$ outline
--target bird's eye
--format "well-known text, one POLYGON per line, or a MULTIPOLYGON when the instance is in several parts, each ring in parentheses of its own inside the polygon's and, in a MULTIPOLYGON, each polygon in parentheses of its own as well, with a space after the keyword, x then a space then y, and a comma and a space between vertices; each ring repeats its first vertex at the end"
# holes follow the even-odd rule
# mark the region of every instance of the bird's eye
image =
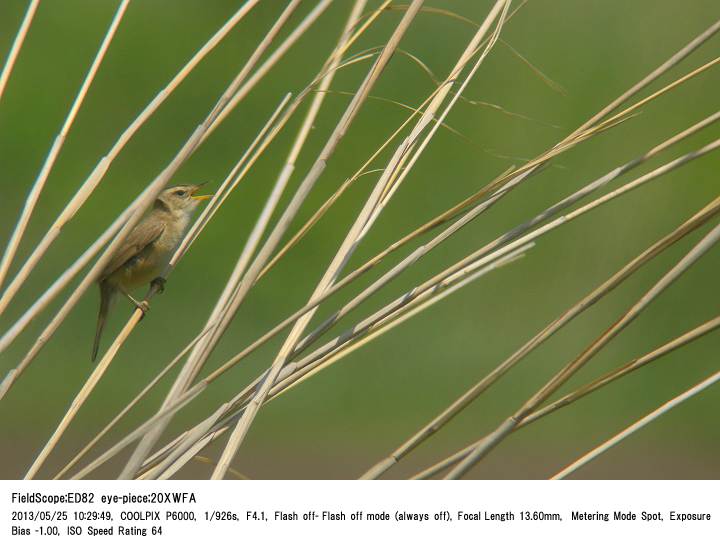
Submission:
POLYGON ((179 197, 183 197, 186 195, 186 191, 180 190, 176 191, 175 190, 174 194, 179 197))

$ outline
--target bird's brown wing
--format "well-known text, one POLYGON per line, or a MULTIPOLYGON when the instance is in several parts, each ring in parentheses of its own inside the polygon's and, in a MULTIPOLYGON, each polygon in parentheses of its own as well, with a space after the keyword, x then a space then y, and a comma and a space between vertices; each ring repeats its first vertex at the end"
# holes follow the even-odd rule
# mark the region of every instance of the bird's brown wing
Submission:
POLYGON ((162 234, 165 228, 165 221, 151 218, 147 218, 139 223, 130 233, 126 239, 118 249, 103 272, 100 278, 102 281, 140 253, 147 247, 152 245, 162 234))

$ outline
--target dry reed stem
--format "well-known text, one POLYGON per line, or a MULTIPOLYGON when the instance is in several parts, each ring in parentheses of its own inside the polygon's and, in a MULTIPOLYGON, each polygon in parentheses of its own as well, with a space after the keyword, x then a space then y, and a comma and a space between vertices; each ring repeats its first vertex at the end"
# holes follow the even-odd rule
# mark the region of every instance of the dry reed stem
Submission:
POLYGON ((0 316, 4 312, 9 303, 15 296, 48 249, 59 235, 64 227, 75 215, 99 184, 112 163, 134 135, 209 52, 213 50, 238 22, 257 4, 259 0, 248 0, 244 5, 201 47, 181 70, 155 97, 121 135, 106 155, 102 157, 91 173, 66 206, 25 262, 0 298, 0 316))
POLYGON ((157 374, 153 380, 142 389, 99 433, 76 454, 53 478, 55 480, 59 479, 63 476, 83 458, 120 420, 126 416, 128 412, 150 392, 182 359, 205 334, 212 326, 208 326, 205 331, 199 334, 167 365, 157 374))
MULTIPOLYGON (((323 103, 324 95, 319 93, 313 99, 284 165, 263 208, 221 295, 215 305, 206 323, 206 328, 210 325, 217 326, 233 295, 264 233, 294 170, 295 165, 323 103)), ((166 407, 178 397, 192 383, 207 357, 208 348, 213 342, 214 332, 209 332, 193 350, 166 397, 161 409, 166 407)), ((366 5, 365 0, 356 0, 336 47, 323 68, 326 71, 319 84, 319 89, 323 90, 329 88, 341 60, 341 55, 360 14, 366 5)), ((133 476, 163 432, 170 419, 161 423, 151 432, 145 435, 132 455, 126 466, 126 476, 133 476)))
MULTIPOLYGON (((596 207, 640 186, 645 183, 707 153, 720 147, 720 139, 696 151, 685 155, 605 195, 578 209, 547 224, 493 253, 488 256, 488 261, 522 246, 542 235, 590 211, 596 207)), ((154 423, 172 414, 200 394, 208 386, 238 362, 276 334, 284 323, 282 323, 196 384, 190 390, 191 395, 184 395, 183 403, 176 403, 167 411, 152 417, 84 469, 82 474, 86 474, 118 453, 123 447, 145 434, 154 423)), ((486 255, 490 248, 497 245, 498 240, 466 257, 464 261, 438 276, 436 282, 453 269, 459 269, 486 255)), ((287 319, 291 322, 320 303, 312 302, 287 319)), ((360 295, 367 295, 375 289, 376 283, 360 295)), ((416 287, 413 291, 418 292, 426 288, 416 287)), ((378 281, 382 286, 383 280, 378 281)))
MULTIPOLYGON (((529 415, 518 426, 518 430, 570 404, 579 400, 614 381, 645 366, 666 355, 720 328, 720 316, 710 320, 646 354, 637 358, 563 397, 529 415)), ((422 479, 429 478, 461 460, 471 452, 483 439, 474 442, 447 458, 427 468, 410 478, 414 479, 422 479)))
POLYGON ((551 480, 558 480, 563 479, 598 457, 627 438, 631 435, 662 416, 674 408, 712 386, 720 380, 720 370, 713 374, 701 382, 670 400, 652 412, 636 422, 590 452, 586 454, 553 476, 551 480))
MULTIPOLYGON (((29 4, 22 22, 14 40, 0 76, 0 99, 1 99, 12 71, 25 39, 39 4, 39 0, 31 0, 29 4)), ((0 287, 2 282, 0 277, 0 287)))
MULTIPOLYGON (((84 292, 101 271, 107 258, 125 237, 138 221, 139 217, 166 184, 179 167, 194 151, 200 142, 201 137, 207 133, 209 126, 218 114, 223 111, 223 107, 230 101, 234 90, 242 84, 242 79, 235 78, 205 119, 190 137, 173 161, 143 193, 138 199, 140 209, 132 213, 127 223, 108 249, 104 253, 76 290, 65 304, 28 353, 18 368, 10 372, 3 383, 3 387, 6 392, 17 378, 32 361, 39 351, 64 320, 84 292)), ((260 56, 256 53, 250 58, 241 71, 241 75, 247 75, 260 56)), ((138 308, 127 324, 137 324, 142 317, 142 312, 138 308)), ((151 299, 157 289, 152 287, 145 300, 151 299)), ((264 49, 269 45, 269 41, 263 41, 258 48, 264 49)), ((280 29, 274 25, 270 32, 276 34, 280 29)), ((291 4, 288 9, 295 6, 291 4)))
MULTIPOLYGON (((235 270, 229 281, 225 291, 230 291, 227 289, 233 289, 237 282, 237 280, 234 282, 232 281, 235 276, 241 276, 245 265, 244 263, 248 257, 244 255, 247 248, 246 247, 241 258, 238 262, 235 270)), ((412 119, 412 116, 403 123, 385 143, 373 156, 373 157, 365 163, 364 168, 370 163, 372 159, 379 155, 380 151, 391 142, 394 138, 412 119)), ((281 178, 287 178, 289 170, 287 170, 289 164, 286 165, 281 172, 281 178)), ((265 268, 258 277, 258 279, 268 271, 268 265, 265 268)), ((268 207, 270 203, 269 201, 264 208, 263 215, 268 211, 268 207)), ((271 198, 268 200, 272 200, 273 205, 275 200, 271 194, 271 198)), ((253 235, 258 228, 257 224, 253 231, 253 235)), ((352 177, 357 177, 363 174, 358 173, 352 177)), ((222 312, 225 310, 218 307, 218 311, 222 312)), ((203 330, 203 335, 207 333, 207 330, 203 330)), ((429 101, 433 96, 432 96, 425 101, 429 101)), ((278 259, 276 255, 274 259, 278 259)), ((250 239, 252 241, 252 235, 250 239)), ((215 318, 215 315, 212 317, 215 318)), ((220 300, 223 301, 223 299, 220 300)))
MULTIPOLYGON (((332 3, 332 0, 320 0, 315 7, 306 16, 300 23, 247 81, 228 98, 228 102, 210 126, 208 135, 213 132, 248 94, 255 86, 274 66, 305 33, 310 28, 332 3)), ((297 4, 291 7, 293 11, 297 6, 297 4)))
MULTIPOLYGON (((90 260, 94 254, 89 254, 89 249, 53 284, 52 289, 47 291, 23 316, 12 328, 12 334, 6 334, 0 342, 0 352, 5 349, 25 326, 42 310, 48 305, 69 282, 90 260)), ((277 53, 284 54, 299 37, 298 28, 307 29, 319 16, 327 6, 323 3, 305 17, 300 24, 266 62, 252 76, 249 81, 254 85, 259 81, 259 74, 264 75, 281 56, 277 53)), ((104 246, 111 239, 114 232, 109 228, 93 246, 93 248, 104 246)), ((129 206, 111 226, 116 227, 120 219, 127 220, 136 204, 129 206)), ((218 116, 223 118, 228 115, 229 111, 226 106, 218 116)), ((250 91, 251 86, 243 85, 244 96, 250 91)), ((218 124, 213 124, 211 128, 215 128, 218 124)), ((265 48, 268 44, 261 44, 265 48)), ((205 136, 200 142, 204 142, 205 136)), ((209 132, 203 135, 208 136, 209 132)), ((293 10, 296 5, 292 5, 293 10)))
POLYGON ((287 373, 283 370, 278 378, 278 383, 269 394, 274 398, 295 387, 359 348, 479 278, 522 257, 534 244, 530 243, 490 263, 480 260, 446 277, 441 281, 419 294, 413 299, 407 300, 404 296, 384 307, 379 311, 350 328, 300 361, 286 365, 287 373))
MULTIPOLYGON (((423 109, 442 89, 442 82, 438 80, 430 72, 433 82, 439 87, 416 108, 411 107, 398 102, 392 102, 414 112, 411 116, 399 127, 392 134, 371 156, 356 173, 345 181, 323 204, 267 264, 258 276, 259 280, 281 259, 286 255, 323 216, 353 182, 363 175, 382 170, 376 170, 366 171, 367 168, 379 155, 401 132, 416 114, 423 114, 423 109)), ((427 69, 418 59, 398 48, 398 52, 409 56, 422 66, 427 69)), ((511 17, 518 9, 506 17, 506 24, 511 17)), ((368 98, 385 99, 370 95, 368 98)), ((378 10, 384 9, 382 5, 378 10)), ((317 91, 322 94, 322 89, 317 91)), ((380 48, 373 48, 369 51, 380 48)), ((451 128, 441 123, 445 127, 451 128)), ((481 45, 486 44, 482 41, 481 45)), ((342 93, 352 95, 346 92, 342 93)))
POLYGON ((71 480, 77 480, 85 477, 99 466, 117 455, 123 449, 137 440, 155 426, 156 422, 160 421, 169 416, 191 401, 204 391, 207 385, 202 383, 198 383, 183 394, 179 400, 163 411, 156 414, 144 422, 137 428, 118 442, 112 447, 106 451, 71 477, 71 480))
MULTIPOLYGON (((379 462, 364 474, 363 478, 377 478, 449 421, 523 358, 578 314, 592 304, 632 271, 633 267, 628 265, 629 272, 625 274, 618 273, 618 280, 611 279, 607 284, 607 288, 602 286, 594 293, 578 304, 536 336, 484 378, 472 387, 433 420, 410 438, 388 456, 379 462)), ((694 134, 720 119, 720 111, 712 115, 656 146, 643 155, 615 169, 547 209, 528 223, 519 226, 496 240, 500 245, 511 238, 513 234, 519 234, 581 199, 682 140, 694 134)), ((656 177, 670 171, 664 167, 678 167, 672 162, 652 172, 656 177)))
POLYGON ((474 465, 517 428, 518 424, 533 412, 550 396, 607 344, 643 312, 646 307, 684 273, 720 240, 720 224, 718 224, 674 266, 624 314, 577 357, 563 368, 519 409, 502 423, 449 472, 445 478, 452 479, 462 478, 474 465))
MULTIPOLYGON (((84 251, 53 283, 48 289, 43 292, 33 304, 7 331, 0 339, 0 353, 6 350, 12 343, 27 327, 65 288, 105 246, 128 220, 139 201, 135 200, 102 234, 99 238, 84 251)), ((0 390, 0 401, 4 393, 0 390)))
POLYGON ((85 401, 104 374, 111 362, 120 345, 119 341, 123 334, 127 330, 127 326, 121 333, 88 378, 83 386, 71 404, 58 426, 25 475, 25 480, 34 478, 38 471, 49 455, 85 401))
MULTIPOLYGON (((503 174, 477 192, 434 218, 388 247, 336 284, 334 289, 339 289, 374 267, 389 255, 409 242, 448 221, 454 219, 473 204, 504 184, 503 194, 520 184, 526 177, 536 173, 550 160, 561 153, 598 132, 603 131, 627 119, 630 114, 646 104, 712 67, 718 62, 719 58, 689 73, 646 98, 624 110, 620 114, 593 128, 588 129, 589 122, 599 120, 600 114, 610 112, 610 107, 622 104, 630 95, 631 90, 634 94, 651 82, 646 78, 610 104, 558 144, 547 152, 517 169, 511 170, 503 174), (509 184, 514 177, 515 181, 509 184)), ((322 215, 354 179, 357 175, 345 182, 336 195, 332 196, 300 231, 278 254, 269 265, 268 268, 284 255, 322 215)), ((698 47, 701 43, 700 38, 710 38, 709 30, 716 32, 718 27, 714 26, 683 49, 686 55, 691 51, 690 46, 698 47)), ((672 65, 667 62, 661 66, 667 70, 680 60, 677 53, 673 58, 675 61, 672 65)), ((658 78, 662 73, 657 70, 652 73, 658 78)), ((497 201, 502 196, 494 196, 492 200, 497 201)))
POLYGON ((629 362, 623 366, 604 375, 559 399, 539 409, 524 419, 521 426, 532 423, 545 416, 568 405, 621 378, 689 343, 720 328, 720 315, 704 323, 646 354, 629 362))
MULTIPOLYGON (((121 347, 127 340, 144 315, 141 309, 136 308, 128 321, 104 356, 80 392, 76 397, 70 409, 39 456, 28 474, 30 479, 37 471, 52 450, 57 444, 79 409, 84 403, 107 369, 121 347)), ((199 218, 185 237, 163 274, 164 279, 169 277, 175 265, 186 253, 190 244, 213 215, 237 183, 236 177, 241 177, 237 173, 250 152, 278 115, 290 97, 286 96, 263 129, 258 137, 254 140, 246 153, 231 171, 212 200, 205 212, 199 218)), ((155 294, 157 290, 153 285, 144 298, 147 303, 155 294)), ((163 370, 169 371, 170 367, 163 370)))
MULTIPOLYGON (((384 307, 314 353, 298 362, 289 363, 283 368, 268 395, 267 403, 303 382, 357 349, 482 276, 521 257, 533 245, 529 244, 488 264, 478 262, 448 277, 410 301, 404 301, 400 307, 390 306, 384 307)), ((206 428, 205 441, 188 450, 181 461, 185 464, 192 457, 189 453, 197 452, 225 431, 234 418, 240 414, 248 403, 251 395, 264 378, 264 373, 230 402, 228 412, 221 420, 206 428)), ((187 436, 186 432, 175 440, 161 452, 163 456, 187 436)), ((150 460, 152 470, 157 468, 157 456, 150 460)), ((174 466, 168 469, 175 471, 180 467, 174 466)), ((141 478, 150 478, 143 474, 141 478)))
MULTIPOLYGON (((718 29, 711 28, 692 43, 688 45, 684 51, 680 52, 672 59, 672 63, 668 62, 663 66, 665 70, 678 61, 693 49, 709 37, 711 31, 714 32, 718 29)), ((649 77, 634 88, 636 91, 653 79, 649 77)), ((660 75, 663 71, 659 69, 653 74, 660 75)), ((619 98, 618 103, 621 103, 628 94, 623 97, 619 98)))
MULTIPOLYGON (((451 82, 469 60, 473 52, 503 8, 507 10, 507 0, 498 0, 488 16, 484 25, 473 38, 451 73, 451 77, 444 85, 445 89, 438 93, 418 122, 416 127, 406 140, 400 146, 375 188, 312 295, 310 300, 315 299, 324 293, 334 282, 359 242, 377 217, 385 201, 398 186, 402 179, 392 182, 393 175, 398 173, 421 131, 432 122, 433 116, 444 100, 451 87, 451 82), (381 196, 386 191, 386 197, 381 196)), ((220 458, 211 478, 222 479, 247 433, 259 409, 275 381, 277 376, 312 318, 314 311, 309 312, 296 322, 261 385, 239 420, 220 458)), ((407 11, 403 20, 412 21, 422 2, 417 2, 407 11)), ((416 155, 411 160, 407 170, 411 167, 416 155)), ((422 147, 416 153, 421 153, 422 147)))
MULTIPOLYGON (((273 133, 270 137, 266 139, 265 143, 260 147, 264 149, 267 145, 274 135, 276 135, 280 128, 282 127, 289 117, 293 109, 292 106, 284 115, 284 119, 273 129, 273 133)), ((279 199, 279 195, 274 192, 271 196, 271 201, 277 200, 278 197, 279 199)), ((196 340, 200 338, 200 336, 204 336, 207 334, 207 330, 204 330, 196 339, 196 340)), ((288 172, 287 170, 283 170, 281 177, 287 176, 288 172)), ((268 210, 269 203, 268 203, 263 213, 269 215, 268 210)), ((147 394, 147 392, 150 388, 151 387, 146 387, 142 392, 142 394, 147 394)), ((96 436, 93 442, 90 446, 96 442, 98 438, 96 436)), ((83 451, 83 453, 90 449, 87 446, 83 451)), ((299 103, 296 99, 296 103, 292 104, 296 107, 299 103)), ((133 402, 137 402, 140 398, 133 400, 133 402)), ((357 32, 356 34, 353 38, 357 38, 357 32)), ((257 230, 257 225, 254 231, 257 230)), ((276 184, 276 191, 278 187, 276 184)), ((302 96, 306 92, 303 92, 302 96)), ((241 263, 242 261, 242 257, 240 261, 241 263)), ((214 328, 214 325, 210 326, 214 328)), ((259 233, 258 236, 259 238, 259 233)), ((247 252, 247 247, 246 250, 247 252)))
MULTIPOLYGON (((224 317, 223 322, 218 329, 223 332, 245 295, 254 283, 255 278, 279 240, 314 184, 324 170, 327 161, 344 135, 370 90, 389 60, 397 44, 396 33, 375 63, 332 134, 328 140, 323 150, 278 222, 244 277, 235 293, 233 300, 224 317)), ((171 416, 178 407, 174 405, 167 410, 151 419, 158 419, 171 416)), ((192 391, 189 398, 193 398, 203 390, 205 383, 201 381, 199 390, 192 391)), ((148 421, 143 427, 143 435, 147 430, 148 421)), ((402 29, 404 25, 402 21, 398 28, 402 29)), ((188 401, 183 397, 182 405, 188 401)), ((122 476, 127 472, 123 471, 122 476)))
MULTIPOLYGON (((398 306, 405 300, 412 299, 413 296, 425 291, 441 280, 465 267, 472 261, 476 261, 484 256, 486 261, 492 260, 502 254, 512 250, 561 225, 628 191, 636 188, 642 184, 667 172, 702 154, 706 153, 720 146, 720 140, 698 152, 688 154, 657 169, 594 201, 587 205, 582 207, 559 219, 546 225, 512 244, 492 254, 486 254, 493 249, 492 245, 485 247, 457 263, 432 279, 408 292, 405 297, 392 303, 384 312, 398 306)), ((651 150, 655 154, 679 140, 679 136, 686 137, 706 126, 715 117, 710 117, 651 150)), ((317 338, 318 333, 322 333, 328 325, 327 321, 322 325, 299 345, 298 348, 306 347, 310 343, 317 338)), ((333 322, 342 316, 344 312, 358 303, 357 298, 329 318, 333 322)), ((366 474, 369 479, 383 471, 382 467, 387 467, 392 464, 385 460, 382 464, 366 474)), ((235 402, 242 402, 249 389, 247 389, 234 398, 235 402)), ((584 196, 582 192, 573 194, 575 202, 584 196)), ((332 347, 332 342, 321 348, 320 352, 326 351, 328 346, 332 347)), ((496 246, 503 242, 501 238, 492 243, 496 246)), ((542 214, 533 220, 539 222, 542 218, 542 214)), ((587 187, 592 189, 597 188, 592 184, 587 187)), ((642 157, 646 159, 652 156, 651 154, 642 157)), ((205 379, 211 382, 212 375, 205 379)), ((360 325, 349 332, 360 329, 360 325)), ((372 286, 365 291, 372 292, 372 286)), ((546 211, 553 211, 555 207, 546 211)), ((315 358, 314 354, 309 358, 315 358)), ((375 284, 383 282, 380 280, 375 284)))
MULTIPOLYGON (((48 327, 51 331, 46 330, 38 341, 45 341, 52 335, 64 318, 62 314, 66 315, 83 292, 97 277, 116 248, 139 220, 147 208, 167 184, 170 178, 199 145, 201 137, 207 132, 210 125, 217 115, 230 100, 234 92, 241 84, 244 76, 248 74, 260 56, 259 50, 267 48, 272 40, 263 40, 259 46, 204 120, 192 134, 170 164, 153 182, 144 193, 137 210, 85 278, 48 327)), ((32 478, 37 472, 64 432, 107 368, 121 346, 144 315, 140 308, 136 308, 132 316, 76 398, 55 432, 29 470, 25 478, 32 478)), ((273 26, 269 34, 275 35, 298 4, 292 2, 280 18, 282 24, 273 26)), ((35 344, 18 368, 18 372, 28 365, 42 346, 35 344)), ((146 297, 146 301, 151 299, 158 287, 152 286, 146 297)), ((178 259, 187 248, 187 244, 183 249, 178 251, 173 259, 178 259)), ((215 197, 214 201, 219 201, 222 197, 215 197)))
POLYGON ((259 274, 304 200, 325 168, 327 161, 344 135, 347 129, 354 119, 360 107, 367 97, 369 91, 386 65, 396 47, 400 36, 405 30, 408 22, 404 19, 397 28, 401 33, 394 33, 381 55, 376 61, 327 142, 320 155, 311 168, 283 214, 238 286, 232 301, 218 330, 221 336, 259 274))
MULTIPOLYGON (((543 226, 488 256, 488 252, 505 242, 521 234, 536 222, 538 218, 518 227, 486 246, 468 256, 464 260, 440 274, 426 284, 415 288, 412 292, 420 292, 449 274, 466 266, 484 256, 489 261, 520 247, 548 232, 631 190, 680 166, 720 147, 720 139, 697 151, 685 155, 660 167, 614 191, 609 193, 574 211, 543 226)), ((233 366, 275 335, 288 324, 316 306, 330 293, 320 299, 309 303, 293 315, 260 338, 237 355, 193 386, 193 398, 198 395, 211 383, 233 366)), ((345 312, 384 284, 386 280, 380 279, 363 292, 344 308, 345 312)), ((152 424, 158 417, 149 420, 121 442, 131 441, 147 431, 148 423, 152 424)), ((121 450, 116 445, 98 460, 102 461, 121 450)), ((573 201, 577 201, 584 197, 583 190, 570 196, 573 201)), ((412 261, 397 265, 401 268, 411 265, 412 261)), ((96 462, 87 467, 91 469, 100 464, 96 462)), ((545 211, 548 216, 557 206, 545 211)), ((597 181, 588 186, 594 190, 597 181)), ((337 312, 330 320, 339 317, 337 312)), ((393 277, 393 271, 386 274, 393 277)), ((173 405, 173 410, 179 409, 173 405)))
MULTIPOLYGON (((710 151, 720 147, 720 140, 718 140, 699 150, 681 157, 601 197, 586 205, 575 210, 571 213, 545 225, 492 254, 488 258, 493 259, 520 247, 540 236, 612 199, 638 187, 644 183, 710 151)), ((125 447, 150 430, 156 422, 174 413, 202 393, 209 384, 215 380, 227 370, 221 367, 189 389, 187 393, 183 394, 182 400, 173 404, 169 409, 150 418, 120 441, 88 465, 72 478, 82 478, 103 463, 115 456, 125 447)), ((465 261, 455 265, 455 269, 462 268, 467 265, 486 255, 482 249, 467 257, 465 261)), ((424 287, 415 287, 415 292, 423 291, 424 287)), ((450 273, 446 271, 440 275, 440 279, 450 273)))
POLYGON ((91 84, 129 4, 130 0, 122 0, 114 16, 96 55, 59 133, 56 137, 41 169, 29 193, 19 219, 13 231, 0 263, 0 288, 2 288, 6 276, 29 222, 35 206, 58 156, 91 84))
MULTIPOLYGON (((393 133, 356 174, 346 180, 323 204, 268 263, 257 279, 261 278, 300 241, 342 195, 352 183, 356 181, 360 176, 365 174, 365 168, 379 155, 410 121, 412 116, 393 133)), ((398 49, 398 53, 402 53, 417 63, 430 77, 433 82, 438 88, 419 107, 415 108, 393 101, 392 102, 420 114, 425 105, 430 102, 440 89, 441 82, 420 59, 406 51, 398 49)), ((464 96, 460 95, 460 99, 470 104, 480 104, 498 109, 504 113, 531 121, 535 121, 534 119, 506 110, 499 106, 484 102, 467 100, 464 96)), ((504 24, 507 25, 512 18, 525 4, 528 0, 524 0, 521 4, 506 16, 504 24)), ((424 7, 421 12, 445 14, 446 10, 424 7)), ((408 6, 391 5, 384 9, 392 10, 397 9, 405 10, 408 6)), ((419 234, 408 235, 395 249, 419 234)), ((468 19, 467 21, 477 28, 481 25, 468 19)), ((480 43, 480 46, 484 46, 490 38, 480 43)), ((376 96, 369 96, 369 98, 384 99, 376 96)), ((426 227, 424 232, 433 227, 426 227)), ((371 51, 377 48, 373 48, 365 51, 371 51)), ((437 221, 435 226, 443 221, 437 221)), ((501 175, 506 176, 507 172, 501 175)))

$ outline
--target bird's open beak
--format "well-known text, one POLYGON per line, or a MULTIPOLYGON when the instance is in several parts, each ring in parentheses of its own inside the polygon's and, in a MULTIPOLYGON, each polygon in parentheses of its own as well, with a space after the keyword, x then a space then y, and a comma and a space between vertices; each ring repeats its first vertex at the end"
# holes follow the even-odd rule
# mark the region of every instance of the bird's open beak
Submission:
POLYGON ((191 198, 195 200, 200 201, 209 200, 213 196, 212 194, 206 195, 195 195, 195 193, 206 183, 202 183, 200 184, 195 186, 195 187, 191 194, 191 198))

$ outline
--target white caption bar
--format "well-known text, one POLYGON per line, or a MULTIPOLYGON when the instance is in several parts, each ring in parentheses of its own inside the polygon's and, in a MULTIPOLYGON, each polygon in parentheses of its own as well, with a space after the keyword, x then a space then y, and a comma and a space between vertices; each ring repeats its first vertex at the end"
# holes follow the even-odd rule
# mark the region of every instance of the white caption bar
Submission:
POLYGON ((512 547, 529 541, 537 546, 568 547, 607 547, 609 542, 627 546, 677 547, 717 539, 720 532, 720 481, 507 481, 416 482, 400 481, 361 482, 351 481, 205 481, 137 482, 125 481, 35 482, 5 481, 0 484, 0 548, 35 548, 134 547, 208 547, 208 543, 236 540, 244 545, 257 541, 271 547, 363 547, 372 542, 382 547, 436 547, 455 542, 469 542, 474 546, 512 547))

